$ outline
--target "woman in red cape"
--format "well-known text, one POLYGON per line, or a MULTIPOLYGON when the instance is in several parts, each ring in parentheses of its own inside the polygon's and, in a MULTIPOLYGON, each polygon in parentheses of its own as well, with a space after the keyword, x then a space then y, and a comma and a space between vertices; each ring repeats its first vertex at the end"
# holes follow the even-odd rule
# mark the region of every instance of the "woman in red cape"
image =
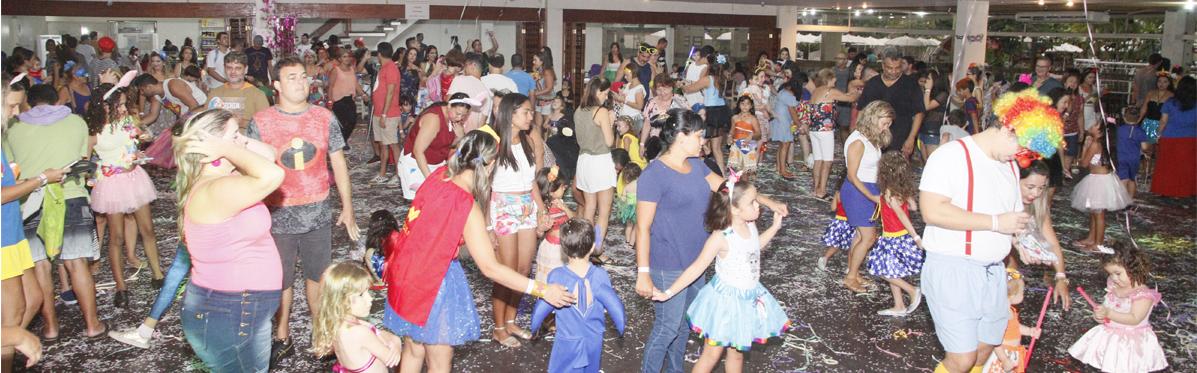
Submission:
POLYGON ((383 324, 404 340, 400 372, 420 372, 427 361, 429 372, 450 372, 454 346, 477 340, 479 336, 479 320, 470 288, 461 266, 457 260, 458 250, 463 243, 484 276, 505 287, 537 296, 559 308, 571 304, 577 299, 560 285, 548 285, 522 276, 497 262, 486 228, 486 214, 483 209, 490 194, 490 180, 496 156, 496 141, 492 135, 479 131, 472 131, 461 138, 457 145, 457 151, 448 161, 446 166, 434 171, 422 185, 409 211, 399 238, 387 258, 387 267, 383 277, 388 286, 386 308, 383 324))

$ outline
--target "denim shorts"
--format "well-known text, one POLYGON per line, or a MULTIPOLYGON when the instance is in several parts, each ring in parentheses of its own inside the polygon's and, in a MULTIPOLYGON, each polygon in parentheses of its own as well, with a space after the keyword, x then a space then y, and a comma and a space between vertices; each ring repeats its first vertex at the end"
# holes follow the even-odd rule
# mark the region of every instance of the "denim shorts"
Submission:
MULTIPOLYGON (((100 246, 96 233, 96 226, 93 213, 87 197, 78 197, 65 200, 66 207, 62 247, 58 255, 61 260, 68 260, 84 258, 97 261, 100 257, 100 246)), ((24 222, 24 231, 27 238, 32 259, 35 262, 48 259, 47 250, 37 232, 41 217, 42 211, 38 211, 24 222)))
POLYGON ((936 134, 924 133, 919 133, 919 140, 925 145, 940 145, 941 136, 937 132, 936 134))
POLYGON ((212 372, 264 372, 268 371, 272 334, 272 318, 279 306, 281 290, 229 292, 206 289, 193 283, 188 285, 180 314, 181 323, 187 340, 195 353, 212 372))

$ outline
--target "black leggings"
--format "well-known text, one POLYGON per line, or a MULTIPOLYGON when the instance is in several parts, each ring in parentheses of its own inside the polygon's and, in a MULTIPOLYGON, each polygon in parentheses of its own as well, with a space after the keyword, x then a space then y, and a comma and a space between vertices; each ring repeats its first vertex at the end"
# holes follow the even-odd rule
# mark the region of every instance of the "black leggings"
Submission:
POLYGON ((349 150, 349 140, 356 126, 357 119, 356 106, 353 96, 346 96, 333 104, 332 110, 340 125, 345 145, 343 150, 349 150))

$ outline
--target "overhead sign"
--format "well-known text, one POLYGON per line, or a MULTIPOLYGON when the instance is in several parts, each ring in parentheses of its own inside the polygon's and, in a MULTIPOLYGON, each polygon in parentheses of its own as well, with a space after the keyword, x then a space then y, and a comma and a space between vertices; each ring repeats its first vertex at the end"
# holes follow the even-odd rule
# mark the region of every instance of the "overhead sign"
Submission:
POLYGON ((427 0, 421 1, 412 1, 404 5, 405 13, 405 19, 410 20, 427 20, 430 16, 430 6, 427 0))

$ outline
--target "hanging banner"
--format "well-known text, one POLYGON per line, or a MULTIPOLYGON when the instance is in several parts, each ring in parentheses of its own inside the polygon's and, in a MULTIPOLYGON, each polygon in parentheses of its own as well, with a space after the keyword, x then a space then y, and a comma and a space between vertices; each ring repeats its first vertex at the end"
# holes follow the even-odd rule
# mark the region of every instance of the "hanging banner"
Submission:
POLYGON ((952 83, 963 78, 968 66, 974 63, 979 66, 985 65, 985 60, 989 1, 959 0, 958 5, 955 24, 953 51, 953 64, 952 83))

